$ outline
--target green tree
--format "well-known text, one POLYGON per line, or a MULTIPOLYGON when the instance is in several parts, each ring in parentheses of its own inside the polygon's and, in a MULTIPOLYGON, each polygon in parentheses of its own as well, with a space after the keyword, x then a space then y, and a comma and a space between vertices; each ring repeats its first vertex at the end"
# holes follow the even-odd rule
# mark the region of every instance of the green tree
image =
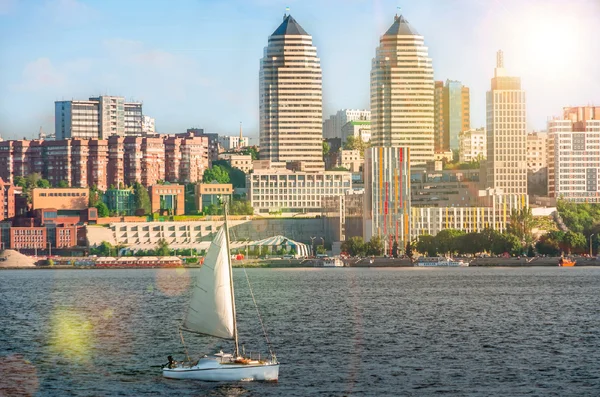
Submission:
POLYGON ((89 190, 89 199, 88 206, 91 207, 96 207, 96 206, 100 201, 100 193, 97 188, 94 184, 89 190))
POLYGON ((26 176, 26 186, 28 189, 32 189, 38 186, 39 188, 38 183, 42 178, 42 177, 40 173, 33 173, 26 176))
POLYGON ((96 248, 91 250, 92 253, 98 256, 116 256, 116 250, 114 246, 108 242, 106 241, 102 241, 100 245, 96 248))
POLYGON ((254 211, 253 208, 248 200, 233 200, 231 206, 229 210, 232 215, 253 215, 254 211))
POLYGON ((317 254, 321 254, 322 255, 326 253, 326 250, 324 246, 322 245, 318 245, 317 248, 317 254))
POLYGON ((510 234, 504 233, 506 234, 500 234, 496 237, 492 243, 491 250, 493 254, 499 254, 508 253, 512 255, 517 255, 522 253, 523 247, 521 241, 517 236, 510 234))
MULTIPOLYGON (((46 179, 39 179, 38 181, 37 179, 36 186, 34 187, 43 188, 50 188, 51 186, 50 182, 46 179)), ((66 187, 68 187, 67 185, 66 187)))
POLYGON ((151 204, 147 189, 144 186, 137 182, 134 182, 134 204, 136 211, 136 215, 143 215, 151 213, 151 204))
POLYGON ((405 250, 405 254, 408 258, 412 259, 414 255, 413 250, 413 245, 411 242, 407 242, 405 250))
POLYGON ((347 253, 352 256, 365 256, 366 252, 366 248, 365 243, 362 237, 358 236, 354 236, 347 240, 342 243, 341 248, 342 251, 347 253))
POLYGON ((157 245, 155 249, 155 252, 156 256, 169 256, 171 251, 168 243, 166 240, 161 238, 157 243, 157 245))
POLYGON ((205 170, 203 177, 203 183, 209 183, 215 181, 222 184, 230 183, 230 179, 229 174, 225 168, 221 166, 217 165, 213 165, 213 167, 205 170))
POLYGON ((399 248, 397 240, 394 240, 392 247, 392 255, 394 258, 398 258, 399 254, 398 249, 399 251, 398 246, 399 248))
POLYGON ((435 236, 438 252, 445 254, 449 253, 452 254, 459 250, 458 238, 466 233, 462 231, 454 229, 446 229, 441 231, 435 236))
POLYGON ((330 147, 331 148, 329 143, 325 141, 323 141, 322 144, 322 149, 323 155, 324 157, 328 155, 330 151, 330 147))
POLYGON ((460 254, 470 254, 474 255, 478 253, 482 252, 489 248, 485 237, 482 233, 474 232, 459 235, 455 244, 456 251, 460 254))
POLYGON ((205 215, 220 215, 222 212, 222 207, 218 205, 214 204, 209 204, 208 206, 204 207, 203 211, 205 215))
POLYGON ((370 143, 364 142, 362 138, 361 137, 349 136, 343 146, 344 150, 359 150, 361 157, 363 157, 365 149, 367 149, 370 145, 370 143))
POLYGON ((13 182, 15 186, 18 186, 22 188, 26 188, 27 184, 26 180, 24 177, 20 176, 15 176, 13 182))
POLYGON ((509 223, 507 226, 507 232, 517 237, 521 242, 523 246, 531 244, 533 240, 532 235, 532 230, 534 222, 531 207, 526 207, 519 210, 513 209, 511 213, 509 223))
POLYGON ((70 187, 68 182, 66 180, 62 180, 58 182, 57 187, 60 188, 68 188, 70 187))
POLYGON ((241 151, 240 153, 246 155, 251 155, 252 160, 258 160, 259 156, 258 155, 258 150, 256 146, 250 146, 241 151))
POLYGON ((430 257, 436 256, 438 252, 437 241, 435 237, 430 235, 422 235, 418 237, 416 248, 419 253, 420 253, 430 257))
POLYGON ((348 172, 350 170, 342 166, 338 166, 333 168, 330 170, 335 171, 344 171, 348 172))
POLYGON ((579 251, 586 248, 587 241, 585 237, 582 233, 577 233, 569 231, 564 234, 563 241, 565 247, 568 254, 571 254, 572 251, 579 251))
POLYGON ((379 256, 383 254, 384 248, 384 243, 381 237, 377 236, 373 236, 370 240, 370 241, 366 243, 366 250, 367 255, 379 256))
POLYGON ((104 218, 102 217, 108 217, 110 214, 109 210, 105 203, 101 202, 99 202, 95 205, 95 209, 96 208, 98 213, 98 217, 104 218))

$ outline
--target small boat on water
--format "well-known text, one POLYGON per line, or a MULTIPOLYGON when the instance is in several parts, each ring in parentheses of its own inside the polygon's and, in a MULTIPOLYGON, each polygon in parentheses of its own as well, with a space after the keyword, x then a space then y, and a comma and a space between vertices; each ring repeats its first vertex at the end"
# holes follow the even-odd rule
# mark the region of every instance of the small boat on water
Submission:
POLYGON ((419 267, 468 267, 470 263, 460 260, 454 260, 450 258, 442 257, 419 257, 416 262, 414 266, 419 267))
MULTIPOLYGON (((195 361, 191 360, 186 351, 187 360, 177 362, 169 355, 168 362, 162 369, 163 377, 175 379, 191 379, 207 381, 278 381, 279 364, 274 353, 270 349, 270 355, 265 358, 248 356, 239 350, 233 282, 228 228, 227 223, 227 209, 225 204, 225 221, 212 242, 203 265, 199 270, 186 316, 180 329, 180 335, 183 343, 182 331, 234 340, 234 354, 219 352, 212 357, 206 355, 195 361)), ((250 289, 253 300, 254 295, 250 289)))
POLYGON ((561 257, 558 264, 559 267, 571 267, 575 266, 576 262, 567 258, 561 257))
POLYGON ((344 267, 344 262, 338 257, 324 257, 314 266, 319 267, 344 267))

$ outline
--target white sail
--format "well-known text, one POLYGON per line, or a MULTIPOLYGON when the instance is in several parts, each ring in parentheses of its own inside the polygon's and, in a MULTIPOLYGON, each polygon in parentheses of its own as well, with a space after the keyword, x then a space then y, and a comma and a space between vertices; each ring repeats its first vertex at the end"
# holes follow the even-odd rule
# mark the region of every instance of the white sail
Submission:
POLYGON ((183 324, 183 328, 191 331, 228 339, 234 339, 234 311, 231 291, 230 257, 227 246, 224 227, 221 227, 211 244, 195 283, 188 311, 183 324))

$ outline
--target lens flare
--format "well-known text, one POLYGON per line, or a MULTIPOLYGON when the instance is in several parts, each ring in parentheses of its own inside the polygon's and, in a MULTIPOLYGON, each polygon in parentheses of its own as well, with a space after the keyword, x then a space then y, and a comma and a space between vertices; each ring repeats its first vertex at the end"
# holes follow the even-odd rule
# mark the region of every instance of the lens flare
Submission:
POLYGON ((182 267, 178 267, 175 269, 163 268, 158 271, 156 277, 156 286, 164 295, 173 296, 180 295, 188 289, 190 285, 190 276, 188 270, 182 267))
POLYGON ((73 310, 65 308, 58 308, 51 318, 52 329, 50 340, 50 349, 54 352, 72 360, 88 361, 90 359, 89 354, 94 339, 92 322, 81 314, 73 310))

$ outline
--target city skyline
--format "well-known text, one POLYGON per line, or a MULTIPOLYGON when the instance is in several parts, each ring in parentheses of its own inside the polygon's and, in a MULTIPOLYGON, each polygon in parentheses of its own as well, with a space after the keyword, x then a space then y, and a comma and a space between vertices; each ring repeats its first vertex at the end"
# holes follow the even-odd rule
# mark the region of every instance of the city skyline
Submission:
MULTIPOLYGON (((29 3, 0 0, 0 56, 11 61, 3 63, 0 75, 0 134, 4 139, 33 138, 41 125, 48 134, 54 130, 54 101, 101 94, 122 95, 128 100, 143 101, 146 112, 156 118, 157 132, 179 133, 192 125, 200 125, 207 130, 235 136, 239 121, 243 121, 248 136, 258 137, 258 84, 256 77, 265 41, 280 22, 286 5, 291 5, 290 13, 313 37, 323 68, 323 118, 343 108, 369 109, 369 70, 380 37, 393 21, 398 3, 390 1, 319 2, 292 2, 257 0, 245 2, 182 2, 165 12, 165 3, 145 3, 142 9, 134 3, 122 5, 111 1, 103 2, 64 0, 29 3), (137 23, 127 23, 135 11, 137 23)), ((430 0, 404 6, 401 12, 424 37, 432 59, 435 80, 458 80, 471 89, 471 124, 474 129, 485 125, 485 95, 498 48, 504 50, 511 74, 521 77, 527 96, 527 130, 544 130, 548 117, 560 114, 563 106, 599 103, 600 81, 587 78, 600 68, 600 59, 594 56, 594 42, 590 47, 588 38, 600 36, 600 28, 591 22, 600 14, 600 5, 590 0, 574 1, 567 7, 560 1, 494 1, 459 0, 452 3, 430 0), (556 29, 556 20, 566 29, 556 29)))

